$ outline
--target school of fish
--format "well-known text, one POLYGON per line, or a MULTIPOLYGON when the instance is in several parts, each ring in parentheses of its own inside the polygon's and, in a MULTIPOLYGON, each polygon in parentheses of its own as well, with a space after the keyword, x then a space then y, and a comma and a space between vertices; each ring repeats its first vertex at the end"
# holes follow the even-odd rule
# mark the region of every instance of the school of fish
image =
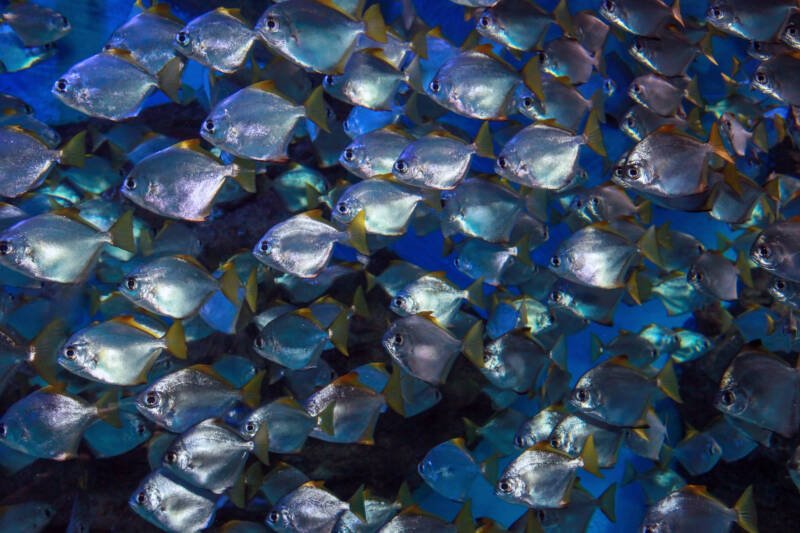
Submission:
MULTIPOLYGON (((782 170, 800 138, 800 8, 795 0, 559 0, 437 0, 475 28, 458 43, 446 23, 432 28, 411 0, 274 0, 255 21, 223 6, 183 21, 175 4, 136 1, 137 13, 110 35, 105 46, 52 80, 52 104, 80 111, 91 124, 57 129, 37 119, 24 95, 0 94, 0 387, 6 409, 0 416, 0 468, 10 477, 35 462, 110 457, 145 449, 150 465, 128 503, 137 516, 167 532, 423 533, 580 532, 617 521, 617 488, 636 483, 645 499, 639 533, 758 531, 758 491, 748 486, 734 502, 693 479, 799 434, 800 406, 800 178, 782 170), (391 411, 406 419, 446 404, 458 366, 471 373, 493 415, 417 457, 416 473, 391 494, 375 494, 364 484, 353 494, 338 494, 290 463, 311 438, 351 449, 380 445, 381 418, 391 411), (211 263, 192 227, 226 219, 227 207, 268 196, 282 219, 230 257, 211 263), (201 111, 195 136, 175 139, 151 129, 139 113, 158 90, 177 105, 201 111), (656 306, 669 318, 684 317, 680 328, 651 322, 632 332, 614 324, 656 306), (685 368, 700 368, 717 390, 702 406, 682 379, 685 368), (678 414, 704 408, 718 413, 705 427, 693 427, 678 414), (226 336, 238 352, 216 353, 203 346, 210 335, 226 336), (424 500, 430 493, 454 503, 452 514, 433 513, 424 500), (239 508, 250 520, 214 521, 225 505, 239 508), (495 502, 481 515, 475 500, 481 487, 495 502), (181 80, 190 67, 203 71, 202 87, 181 80), (349 354, 377 354, 366 364, 350 364, 349 354), (596 492, 584 485, 601 477, 608 482, 596 492), (701 226, 721 228, 711 243, 701 226), (624 461, 624 476, 608 475, 624 461)), ((13 0, 0 14, 0 73, 24 70, 53 57, 71 25, 65 16, 27 0, 13 0)), ((0 507, 0 531, 43 531, 59 510, 53 502, 33 500, 0 507)), ((68 531, 90 531, 91 515, 76 497, 68 531)), ((800 489, 800 447, 778 464, 800 489)))

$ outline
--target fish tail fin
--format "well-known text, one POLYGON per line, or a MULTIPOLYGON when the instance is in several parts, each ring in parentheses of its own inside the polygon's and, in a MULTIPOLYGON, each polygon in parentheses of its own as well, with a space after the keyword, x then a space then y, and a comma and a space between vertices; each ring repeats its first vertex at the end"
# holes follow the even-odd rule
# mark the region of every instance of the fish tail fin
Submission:
POLYGON ((317 417, 317 426, 328 435, 333 435, 335 431, 334 424, 334 415, 335 401, 331 401, 317 417))
POLYGON ((685 27, 685 24, 681 13, 680 0, 675 0, 673 4, 671 9, 671 13, 673 17, 680 25, 680 26, 685 27))
POLYGON ((480 468, 485 478, 493 485, 497 482, 499 473, 498 456, 497 452, 493 452, 490 456, 480 463, 480 468))
POLYGON ((359 316, 365 318, 371 318, 372 316, 366 298, 364 289, 362 285, 359 285, 354 292, 352 307, 353 311, 359 316))
POLYGON ((483 278, 481 277, 469 286, 466 290, 466 299, 474 306, 484 309, 486 308, 483 286, 483 278))
POLYGON ((402 396, 401 383, 401 372, 397 365, 394 364, 392 373, 383 390, 382 393, 388 405, 396 412, 402 416, 405 416, 404 403, 402 396))
POLYGON ((637 242, 637 244, 643 256, 660 267, 662 263, 659 251, 658 242, 655 226, 651 225, 644 233, 637 242))
POLYGON ((305 113, 306 117, 319 127, 325 132, 330 133, 326 118, 327 116, 324 99, 322 85, 320 85, 315 89, 314 89, 304 103, 305 113))
POLYGON ((59 163, 62 165, 83 168, 86 155, 86 131, 81 131, 70 139, 62 148, 60 154, 59 163))
POLYGON ((415 504, 413 497, 406 481, 403 481, 400 486, 398 490, 397 494, 395 498, 395 502, 400 503, 403 508, 410 507, 415 504))
POLYGON ((62 319, 58 318, 52 321, 43 328, 32 341, 29 347, 29 354, 30 362, 40 377, 50 384, 53 385, 57 383, 57 353, 65 333, 65 325, 62 319))
POLYGON ((261 395, 261 387, 265 375, 265 371, 260 371, 249 381, 241 388, 242 402, 252 408, 259 406, 261 395))
POLYGON ((463 339, 462 350, 465 355, 470 361, 479 366, 482 360, 483 348, 483 322, 479 319, 469 330, 463 339))
POLYGON ((306 203, 308 209, 314 209, 318 207, 323 195, 312 185, 307 182, 304 186, 306 203))
POLYGON ((484 121, 476 135, 473 144, 479 156, 487 158, 494 158, 494 148, 493 146, 491 132, 488 121, 484 121))
POLYGON ((603 157, 607 156, 606 148, 605 147, 603 137, 598 118, 600 110, 598 109, 593 109, 588 116, 583 133, 586 145, 599 155, 603 157))
POLYGON ((517 242, 515 246, 517 250, 517 259, 522 263, 527 266, 532 266, 532 262, 530 256, 530 235, 526 233, 517 242))
POLYGON ((474 533, 476 530, 476 525, 473 516, 471 499, 468 499, 462 506, 453 521, 453 525, 455 526, 457 533, 474 533))
POLYGON ((737 258, 735 264, 742 282, 748 287, 752 288, 754 284, 752 277, 752 271, 748 255, 745 251, 738 251, 737 258))
POLYGON ((552 15, 556 22, 566 34, 574 36, 576 33, 571 14, 569 9, 567 0, 560 0, 552 12, 552 15))
POLYGON ((548 353, 550 359, 556 363, 560 368, 565 370, 567 367, 567 360, 568 354, 566 340, 566 336, 562 333, 558 338, 548 353))
POLYGON ((269 465, 269 433, 267 424, 262 423, 253 438, 254 447, 253 450, 253 454, 257 457, 259 461, 265 465, 269 465))
POLYGON ((239 290, 241 283, 234 265, 232 264, 228 264, 224 266, 224 272, 219 279, 220 290, 227 299, 233 304, 238 306, 239 302, 239 290))
POLYGON ((235 163, 236 167, 236 173, 233 177, 239 185, 247 192, 252 193, 256 192, 255 179, 255 165, 252 160, 240 159, 236 159, 235 163))
POLYGON ((594 332, 591 336, 590 346, 591 356, 591 361, 594 362, 599 359, 603 352, 604 346, 601 340, 594 332))
POLYGON ((769 150, 768 136, 764 119, 760 120, 753 130, 752 142, 758 149, 764 152, 768 152, 769 150))
POLYGON ((227 495, 230 501, 239 509, 243 509, 247 506, 246 494, 245 477, 243 473, 237 479, 233 486, 228 489, 227 495))
POLYGON ((427 37, 429 30, 423 27, 413 35, 409 42, 411 48, 415 55, 425 60, 428 60, 427 45, 427 37))
POLYGON ((599 88, 591 95, 591 109, 598 109, 598 115, 597 117, 599 122, 604 123, 606 122, 605 103, 607 97, 605 93, 603 88, 599 88))
POLYGON ((251 310, 255 311, 257 306, 258 290, 258 271, 257 267, 254 267, 249 274, 245 287, 246 300, 251 310))
POLYGON ((386 31, 386 27, 380 8, 380 4, 373 4, 363 13, 364 31, 365 35, 376 42, 383 43, 387 43, 386 31))
POLYGON ((732 246, 734 243, 721 233, 718 231, 716 235, 717 239, 717 249, 720 253, 724 252, 732 246))
POLYGON ((737 516, 737 524, 749 533, 758 533, 757 520, 757 514, 755 502, 753 498, 753 490, 752 485, 746 488, 734 506, 737 516))
POLYGON ((109 228, 108 233, 111 239, 111 244, 116 247, 120 248, 131 253, 135 254, 137 251, 133 233, 133 210, 128 210, 120 216, 114 224, 109 228))
POLYGON ((259 491, 264 481, 264 475, 261 467, 261 463, 257 462, 253 462, 244 472, 244 480, 246 488, 246 495, 247 501, 251 501, 259 491))
POLYGON ((719 132, 719 127, 717 122, 714 122, 711 127, 708 140, 714 154, 729 163, 734 164, 734 160, 728 152, 724 145, 723 141, 719 132))
POLYGON ((686 120, 688 129, 693 132, 701 136, 705 136, 706 134, 701 121, 701 108, 696 106, 688 114, 686 120))
POLYGON ((363 523, 367 523, 365 504, 365 487, 362 483, 356 490, 350 499, 348 500, 349 510, 360 519, 363 523))
POLYGON ((623 476, 621 482, 621 486, 626 486, 634 482, 638 476, 638 473, 630 462, 631 461, 627 461, 625 467, 623 476))
POLYGON ((184 329, 181 320, 175 320, 164 335, 166 349, 176 357, 182 359, 187 359, 187 349, 184 329))
POLYGON ((329 330, 329 337, 331 342, 336 348, 339 351, 346 356, 349 355, 347 347, 349 330, 348 329, 349 324, 348 319, 349 319, 347 310, 343 310, 339 315, 331 324, 329 330))
POLYGON ((422 85, 422 75, 420 65, 420 55, 415 55, 414 59, 409 63, 403 71, 406 83, 415 91, 421 93, 425 92, 424 88, 422 85))
POLYGON ((521 72, 523 81, 526 87, 531 90, 538 100, 541 102, 545 101, 543 90, 541 68, 541 62, 538 54, 533 54, 532 58, 526 63, 521 72))
POLYGON ((360 253, 368 256, 370 254, 369 249, 367 244, 365 222, 366 224, 366 211, 361 210, 348 225, 347 231, 350 241, 351 246, 357 250, 360 253))
POLYGON ((638 214, 639 219, 643 224, 647 225, 651 224, 652 220, 652 202, 649 200, 645 200, 637 205, 636 210, 638 214))
POLYGON ((470 446, 474 443, 478 436, 478 425, 466 417, 462 417, 465 427, 465 441, 467 446, 470 446))
POLYGON ((712 35, 709 31, 697 44, 703 56, 705 56, 710 62, 716 66, 718 66, 718 63, 714 56, 713 46, 712 39, 712 35))
POLYGON ((674 366, 672 361, 670 358, 656 377, 658 387, 670 398, 678 403, 682 403, 682 400, 679 391, 678 381, 674 371, 674 366))
POLYGON ((614 523, 616 522, 615 509, 615 504, 617 483, 615 482, 610 485, 599 497, 599 504, 600 509, 610 522, 614 523))
POLYGON ((95 404, 99 418, 113 427, 118 428, 122 428, 122 422, 119 415, 118 408, 118 400, 119 394, 117 389, 109 389, 98 398, 95 404))
POLYGON ((590 435, 587 439, 580 455, 583 461, 582 468, 597 477, 601 478, 605 477, 599 472, 599 463, 594 440, 594 435, 590 435))
POLYGON ((183 58, 176 56, 167 62, 158 73, 158 86, 173 102, 180 103, 179 93, 181 85, 181 79, 183 68, 183 58))

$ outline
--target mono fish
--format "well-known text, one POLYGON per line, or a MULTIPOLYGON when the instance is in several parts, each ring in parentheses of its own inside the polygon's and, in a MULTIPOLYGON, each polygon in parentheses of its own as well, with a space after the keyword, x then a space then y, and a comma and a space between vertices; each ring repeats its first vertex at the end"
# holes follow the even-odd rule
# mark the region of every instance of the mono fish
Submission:
POLYGON ((247 27, 238 10, 219 7, 192 20, 173 34, 174 46, 179 53, 209 68, 228 74, 235 72, 242 66, 253 44, 257 38, 257 33, 247 27))
POLYGON ((212 493, 177 482, 165 474, 163 470, 159 469, 153 472, 144 479, 130 498, 129 503, 134 512, 149 522, 166 531, 173 532, 197 532, 203 530, 212 523, 216 510, 217 497, 212 493))

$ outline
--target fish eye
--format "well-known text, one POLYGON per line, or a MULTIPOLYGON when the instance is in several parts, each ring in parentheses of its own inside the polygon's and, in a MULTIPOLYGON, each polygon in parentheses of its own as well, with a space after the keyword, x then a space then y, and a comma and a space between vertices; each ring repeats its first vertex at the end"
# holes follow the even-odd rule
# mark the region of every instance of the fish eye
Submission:
POLYGON ((355 153, 353 149, 349 148, 348 148, 344 150, 343 156, 346 161, 353 161, 355 158, 355 153))
POLYGON ((62 78, 61 78, 56 81, 55 86, 56 91, 63 93, 66 92, 66 91, 68 87, 68 83, 66 79, 62 78))
POLYGON ((524 446, 525 442, 523 438, 519 436, 517 436, 514 438, 514 442, 516 446, 520 448, 524 446))
POLYGON ((575 398, 581 403, 585 402, 589 399, 589 395, 588 390, 580 388, 582 389, 577 389, 575 392, 575 398))
POLYGON ((794 26, 788 26, 786 30, 786 32, 788 35, 795 36, 797 32, 797 28, 794 26))
POLYGON ((762 46, 762 43, 758 41, 754 41, 753 44, 753 49, 757 51, 761 50, 762 46))
POLYGON ((254 341, 254 343, 255 347, 260 349, 264 347, 265 343, 262 337, 261 336, 257 336, 254 341))
POLYGON ((644 533, 658 533, 658 527, 655 525, 649 524, 644 527, 644 533))
POLYGON ((726 390, 721 393, 720 398, 721 403, 726 406, 732 405, 735 401, 735 393, 730 390, 726 390))
POLYGON ((550 259, 550 264, 554 267, 559 267, 561 263, 561 262, 560 258, 556 255, 552 255, 550 259))
POLYGON ((8 433, 8 429, 6 424, 2 423, 0 423, 0 438, 4 438, 6 437, 8 433))
POLYGON ((561 298, 561 294, 560 291, 553 291, 550 297, 552 301, 556 303, 560 302, 561 298))
POLYGON ((635 166, 631 166, 626 169, 626 173, 629 178, 634 179, 638 179, 639 177, 639 170, 635 166))
POLYGON ((346 214, 348 210, 346 205, 344 202, 341 202, 337 203, 337 211, 342 214, 346 214))
POLYGON ((408 170, 408 165, 406 161, 402 159, 398 159, 395 163, 394 166, 395 170, 399 172, 405 174, 408 170))
POLYGON ((497 163, 499 167, 503 169, 507 168, 508 164, 508 162, 506 158, 501 156, 497 159, 497 163))
POLYGON ((525 108, 529 108, 533 107, 534 103, 534 99, 529 96, 527 96, 523 98, 523 105, 525 108))
POLYGON ((624 170, 622 166, 619 166, 614 169, 614 176, 618 178, 621 178, 623 175, 624 170))
POLYGON ((598 197, 592 197, 590 198, 590 202, 593 206, 597 207, 595 206, 599 205, 600 201, 598 197))
POLYGON ((264 253, 269 254, 271 250, 271 244, 269 240, 263 240, 260 244, 260 250, 264 253))
POLYGON ((784 280, 778 279, 775 283, 774 285, 776 289, 781 290, 781 291, 785 289, 785 284, 784 280))
POLYGON ((165 454, 165 459, 168 464, 174 464, 177 462, 178 458, 177 453, 170 451, 165 454))
POLYGON ((510 482, 506 480, 502 480, 498 483, 498 487, 500 491, 507 494, 511 492, 512 492, 512 486, 510 482))
POLYGON ((136 430, 137 432, 140 436, 144 434, 146 430, 146 428, 143 423, 142 425, 141 423, 137 425, 136 430))
POLYGON ((397 333, 393 336, 392 340, 394 345, 399 346, 400 346, 404 343, 404 338, 402 334, 397 333))
POLYGON ((209 133, 214 133, 215 129, 215 124, 213 120, 211 119, 207 119, 203 124, 203 128, 209 133))
POLYGON ((10 253, 13 249, 12 244, 8 241, 0 241, 0 255, 6 255, 10 253))
POLYGON ((488 363, 491 360, 492 356, 488 351, 484 351, 482 359, 484 363, 488 363))
POLYGON ((642 90, 642 88, 640 84, 637 83, 632 85, 632 91, 636 94, 640 94, 642 90))
POLYGON ((279 27, 278 21, 273 17, 268 15, 265 26, 271 31, 276 31, 279 27))
POLYGON ((432 80, 429 86, 431 92, 438 94, 440 92, 441 88, 440 82, 436 80, 432 80))
POLYGON ((65 358, 70 359, 68 360, 73 360, 77 357, 77 353, 74 346, 69 346, 65 348, 64 354, 65 358))
POLYGON ((140 504, 144 504, 147 500, 145 492, 141 491, 136 496, 136 502, 140 504))
POLYGON ((104 52, 105 51, 108 51, 113 49, 113 46, 109 44, 105 44, 103 47, 104 52))
POLYGON ((658 353, 656 349, 654 348, 652 348, 648 351, 650 352, 650 356, 653 360, 654 359, 657 357, 658 353))
POLYGON ((134 190, 136 187, 136 182, 134 178, 132 177, 127 177, 124 184, 127 190, 134 190))
POLYGON ((333 76, 329 75, 325 75, 323 79, 323 84, 327 86, 333 86, 335 82, 335 78, 333 76))
POLYGON ((710 15, 717 19, 719 19, 723 18, 723 10, 718 7, 711 7, 709 10, 710 15))
POLYGON ((486 27, 490 25, 491 20, 489 16, 488 15, 485 15, 481 16, 480 21, 481 26, 486 27))
POLYGON ((615 11, 616 7, 615 3, 613 1, 609 0, 605 0, 603 3, 603 7, 608 13, 612 13, 615 11))
POLYGON ((635 39, 633 45, 634 50, 638 52, 642 51, 644 47, 642 42, 638 39, 635 39))
POLYGON ((148 392, 145 396, 145 404, 149 407, 153 407, 157 406, 159 402, 159 398, 157 393, 152 391, 148 392))
POLYGON ((131 277, 126 278, 125 282, 125 286, 130 290, 135 290, 137 286, 137 283, 136 278, 131 276, 131 277))
POLYGON ((395 297, 394 302, 394 303, 396 307, 402 307, 405 303, 405 298, 399 295, 395 297))
POLYGON ((69 20, 68 20, 66 16, 62 15, 61 14, 60 21, 62 28, 66 28, 70 26, 69 20))
POLYGON ((698 254, 699 253, 703 253, 704 251, 704 246, 702 244, 698 244, 697 247, 698 254))
POLYGON ((755 81, 760 84, 762 84, 766 83, 767 79, 766 75, 762 72, 757 72, 755 75, 755 81))
POLYGON ((268 521, 274 523, 278 522, 280 515, 277 511, 273 511, 269 513, 268 517, 268 521))
POLYGON ((185 31, 181 31, 176 34, 176 40, 179 44, 183 46, 187 46, 189 43, 190 39, 189 34, 185 31))
POLYGON ((760 247, 759 245, 757 252, 759 256, 765 259, 767 259, 772 255, 770 247, 769 247, 765 245, 761 245, 760 247))
POLYGON ((704 274, 700 271, 695 271, 694 273, 694 277, 697 282, 702 281, 704 277, 704 274))
POLYGON ((553 448, 558 449, 560 446, 560 441, 556 438, 554 438, 550 440, 550 446, 553 448))
POLYGON ((256 428, 255 424, 251 421, 245 424, 244 428, 247 433, 254 433, 256 429, 256 428))

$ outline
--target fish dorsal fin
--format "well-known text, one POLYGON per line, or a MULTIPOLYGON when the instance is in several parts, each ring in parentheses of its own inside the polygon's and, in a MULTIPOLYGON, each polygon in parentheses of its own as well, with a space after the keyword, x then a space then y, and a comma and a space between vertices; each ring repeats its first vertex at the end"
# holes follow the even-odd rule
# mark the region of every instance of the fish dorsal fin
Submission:
POLYGON ((563 457, 572 459, 572 456, 562 451, 557 449, 550 446, 549 442, 544 441, 533 445, 525 451, 537 451, 557 454, 563 457))
POLYGON ((435 272, 430 272, 425 276, 437 278, 444 281, 447 281, 447 275, 445 271, 433 271, 435 272))
POLYGON ((64 207, 50 211, 50 214, 53 214, 67 218, 85 225, 86 226, 93 229, 98 232, 102 233, 102 231, 94 225, 84 219, 80 216, 80 212, 78 208, 71 206, 69 207, 64 207))
POLYGON ((285 406, 297 409, 303 409, 301 405, 291 396, 284 397, 278 398, 275 402, 285 406))
POLYGON ((352 20, 356 20, 354 16, 343 9, 332 0, 313 0, 317 3, 329 8, 335 11, 352 20))
POLYGON ((380 129, 383 131, 386 131, 398 134, 403 136, 409 139, 413 139, 413 137, 402 125, 396 124, 389 124, 380 129))
POLYGON ((446 138, 459 141, 460 142, 467 143, 462 139, 449 131, 443 130, 435 130, 425 135, 425 137, 433 137, 446 138))
POLYGON ((612 364, 625 367, 635 371, 640 372, 640 370, 631 364, 627 355, 619 355, 609 359, 601 364, 612 364))
POLYGON ((165 3, 154 3, 148 8, 144 9, 144 12, 152 14, 181 24, 185 24, 184 21, 179 18, 172 13, 169 4, 165 3))
POLYGON ((246 21, 241 14, 240 9, 234 8, 218 7, 215 11, 219 13, 223 14, 236 19, 240 22, 246 25, 246 21))
POLYGON ((218 157, 212 153, 202 148, 200 139, 194 138, 196 139, 189 139, 181 141, 173 145, 171 148, 179 149, 183 149, 190 150, 208 157, 220 164, 223 164, 222 160, 218 157))
POLYGON ((351 372, 347 374, 340 377, 333 381, 337 385, 369 390, 372 390, 358 380, 358 372, 351 372))
POLYGON ((424 311, 416 314, 415 316, 423 317, 424 318, 431 322, 435 325, 444 330, 447 329, 439 322, 431 311, 424 311))
POLYGON ((189 263, 207 273, 206 267, 202 264, 195 258, 192 256, 184 254, 177 254, 172 257, 181 259, 189 263))
POLYGON ((292 101, 278 90, 276 85, 273 80, 265 80, 252 84, 246 88, 251 89, 259 90, 270 93, 283 99, 288 101, 292 101))
POLYGON ((233 386, 211 366, 206 364, 196 364, 189 367, 188 368, 203 374, 228 385, 233 386))
POLYGON ((324 489, 324 481, 320 480, 309 480, 301 485, 300 487, 324 489))
POLYGON ((391 62, 385 55, 383 49, 378 47, 370 47, 359 50, 357 53, 370 56, 375 58, 393 67, 394 69, 394 65, 391 62))
POLYGON ((126 50, 119 49, 113 48, 108 48, 110 49, 105 49, 100 53, 104 54, 114 56, 131 64, 132 65, 137 67, 142 70, 146 70, 142 66, 132 55, 130 51, 126 50))
POLYGON ((18 133, 26 135, 33 138, 42 144, 46 146, 49 144, 40 136, 34 132, 21 127, 17 125, 9 125, 7 126, 3 126, 3 129, 9 130, 18 133))
POLYGON ((314 316, 310 308, 301 308, 293 311, 294 314, 310 321, 316 326, 320 328, 320 329, 324 329, 321 323, 314 316))
POLYGON ((495 54, 493 48, 491 44, 485 43, 487 44, 480 44, 470 49, 471 52, 477 52, 487 56, 494 60, 503 65, 510 70, 514 71, 516 69, 505 60, 495 54))
POLYGON ((712 501, 718 502, 720 501, 710 494, 705 486, 701 485, 687 485, 680 489, 683 492, 696 495, 697 496, 708 499, 712 501))
POLYGON ((126 325, 153 336, 157 337, 152 330, 143 325, 138 323, 133 316, 129 315, 124 315, 122 316, 117 316, 110 319, 109 318, 109 322, 112 322, 126 325))

